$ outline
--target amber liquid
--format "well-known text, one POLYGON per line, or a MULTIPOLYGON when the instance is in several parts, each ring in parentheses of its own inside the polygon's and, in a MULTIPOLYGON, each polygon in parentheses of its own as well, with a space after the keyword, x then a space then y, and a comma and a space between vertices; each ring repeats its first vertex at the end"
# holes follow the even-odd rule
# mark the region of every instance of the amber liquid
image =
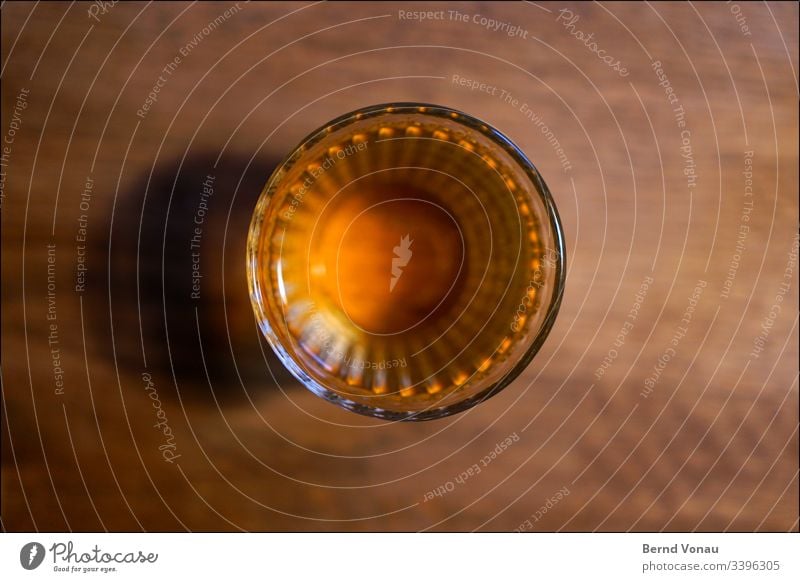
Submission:
POLYGON ((334 141, 311 146, 274 187, 261 236, 257 276, 266 292, 261 298, 263 309, 288 358, 305 374, 342 397, 368 407, 410 411, 446 406, 460 397, 459 393, 506 374, 517 344, 528 338, 543 302, 541 282, 547 277, 539 218, 519 180, 482 140, 457 126, 427 125, 424 120, 411 117, 384 121, 342 132, 334 141))

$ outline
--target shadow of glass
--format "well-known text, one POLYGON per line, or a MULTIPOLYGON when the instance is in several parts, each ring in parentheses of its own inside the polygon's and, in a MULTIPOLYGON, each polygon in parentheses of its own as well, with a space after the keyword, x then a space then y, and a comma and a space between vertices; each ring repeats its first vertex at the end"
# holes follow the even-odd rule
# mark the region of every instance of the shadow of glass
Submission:
POLYGON ((247 396, 246 391, 296 383, 279 362, 257 328, 250 303, 246 279, 245 248, 250 219, 257 199, 278 160, 262 160, 248 166, 245 157, 228 157, 215 164, 214 156, 193 156, 180 165, 178 160, 155 167, 150 175, 141 175, 117 201, 109 235, 97 252, 108 257, 108 285, 88 286, 96 291, 87 304, 91 311, 110 301, 114 334, 107 317, 86 317, 94 323, 95 339, 102 343, 113 341, 118 364, 128 373, 151 374, 172 386, 159 393, 178 395, 182 399, 219 404, 220 399, 234 399, 247 396))

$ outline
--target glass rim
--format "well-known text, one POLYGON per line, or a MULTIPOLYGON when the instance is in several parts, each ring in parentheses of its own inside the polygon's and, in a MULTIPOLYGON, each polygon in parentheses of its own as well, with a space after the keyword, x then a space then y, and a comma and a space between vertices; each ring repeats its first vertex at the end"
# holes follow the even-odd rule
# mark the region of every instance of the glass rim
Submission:
POLYGON ((554 324, 563 298, 566 276, 566 253, 563 229, 552 195, 537 168, 514 142, 490 124, 474 116, 449 107, 421 102, 396 102, 366 106, 341 115, 319 127, 304 137, 272 172, 257 201, 248 232, 246 262, 249 293, 259 328, 282 363, 304 387, 325 400, 350 411, 375 418, 396 421, 421 421, 442 418, 464 411, 502 391, 527 368, 544 343, 554 324), (556 251, 554 286, 545 316, 531 343, 520 356, 517 362, 498 380, 469 397, 439 407, 415 411, 390 410, 357 402, 326 386, 301 367, 288 352, 257 297, 265 297, 258 275, 257 263, 260 247, 261 226, 272 197, 286 172, 293 167, 306 151, 335 131, 356 122, 387 114, 407 114, 411 113, 436 118, 445 118, 483 135, 492 143, 501 147, 531 181, 545 208, 556 251))

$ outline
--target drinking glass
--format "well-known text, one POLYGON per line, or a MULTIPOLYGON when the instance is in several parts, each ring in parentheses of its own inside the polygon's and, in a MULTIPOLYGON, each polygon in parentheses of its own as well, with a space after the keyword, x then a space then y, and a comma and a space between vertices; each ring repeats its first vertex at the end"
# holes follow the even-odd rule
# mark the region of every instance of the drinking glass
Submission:
POLYGON ((537 169, 507 137, 483 121, 447 107, 417 103, 394 103, 366 107, 334 119, 305 138, 273 172, 256 205, 247 242, 247 273, 252 304, 259 327, 282 362, 301 383, 318 396, 354 412, 391 420, 429 420, 460 412, 499 392, 521 373, 541 347, 556 318, 565 285, 565 257, 562 227, 551 195, 537 169))

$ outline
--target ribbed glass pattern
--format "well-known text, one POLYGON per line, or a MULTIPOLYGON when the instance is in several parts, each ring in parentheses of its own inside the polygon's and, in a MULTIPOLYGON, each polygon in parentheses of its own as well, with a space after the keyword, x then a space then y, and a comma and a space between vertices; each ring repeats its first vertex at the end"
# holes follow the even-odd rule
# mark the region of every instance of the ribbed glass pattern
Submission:
POLYGON ((564 256, 560 226, 550 195, 530 162, 499 132, 460 112, 431 105, 399 104, 372 107, 338 118, 306 139, 272 175, 256 207, 248 243, 248 264, 252 301, 262 330, 287 367, 312 391, 349 409, 379 417, 409 419, 433 418, 461 410, 504 387, 531 359, 553 322, 563 288, 564 256))

